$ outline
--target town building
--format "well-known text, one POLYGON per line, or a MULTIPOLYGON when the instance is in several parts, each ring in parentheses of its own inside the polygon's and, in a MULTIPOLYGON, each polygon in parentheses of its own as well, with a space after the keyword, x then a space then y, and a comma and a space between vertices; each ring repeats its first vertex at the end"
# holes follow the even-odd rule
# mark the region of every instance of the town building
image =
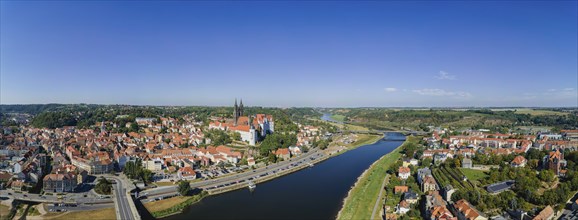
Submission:
POLYGON ((431 170, 427 167, 416 170, 417 171, 417 178, 418 184, 422 184, 424 178, 429 175, 431 176, 432 174, 431 170))
POLYGON ((421 186, 422 187, 422 191, 425 192, 434 191, 438 190, 437 187, 437 183, 433 176, 429 175, 425 177, 421 186))
POLYGON ((486 220, 488 219, 483 213, 479 211, 472 205, 467 201, 464 199, 458 201, 451 206, 453 209, 454 213, 458 218, 460 220, 486 220))
POLYGON ((59 173, 55 174, 50 174, 46 175, 43 179, 43 188, 45 192, 55 192, 59 193, 64 192, 73 192, 77 185, 77 178, 73 174, 67 173, 59 173))
POLYGON ((187 167, 183 167, 178 170, 177 175, 179 179, 188 180, 194 180, 196 177, 196 173, 193 169, 192 167, 188 166, 187 167))
POLYGON ((566 165, 566 160, 564 160, 564 155, 558 150, 553 151, 549 152, 549 154, 545 156, 543 160, 543 164, 545 164, 546 168, 553 171, 556 175, 560 175, 560 174, 564 173, 563 169, 566 165))

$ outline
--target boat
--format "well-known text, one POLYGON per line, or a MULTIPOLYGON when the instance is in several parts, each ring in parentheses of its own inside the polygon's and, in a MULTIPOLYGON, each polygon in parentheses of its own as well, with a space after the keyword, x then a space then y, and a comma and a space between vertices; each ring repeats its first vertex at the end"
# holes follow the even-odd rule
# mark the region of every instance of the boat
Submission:
POLYGON ((250 181, 248 185, 248 187, 250 190, 254 190, 256 188, 256 184, 251 181, 250 181))
POLYGON ((312 163, 308 163, 309 167, 313 167, 315 165, 312 163))

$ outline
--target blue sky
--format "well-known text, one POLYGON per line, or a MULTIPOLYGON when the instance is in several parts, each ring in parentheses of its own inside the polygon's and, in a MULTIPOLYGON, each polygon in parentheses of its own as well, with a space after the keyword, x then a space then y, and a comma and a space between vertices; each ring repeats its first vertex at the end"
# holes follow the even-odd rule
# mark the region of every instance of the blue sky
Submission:
POLYGON ((270 2, 98 1, 78 2, 2 1, 0 6, 0 103, 78 103, 164 105, 230 105, 236 96, 249 105, 289 107, 295 106, 351 107, 366 106, 386 107, 399 106, 569 106, 578 107, 578 7, 576 1, 512 1, 508 2, 490 1, 407 2, 395 1, 371 2, 270 2))

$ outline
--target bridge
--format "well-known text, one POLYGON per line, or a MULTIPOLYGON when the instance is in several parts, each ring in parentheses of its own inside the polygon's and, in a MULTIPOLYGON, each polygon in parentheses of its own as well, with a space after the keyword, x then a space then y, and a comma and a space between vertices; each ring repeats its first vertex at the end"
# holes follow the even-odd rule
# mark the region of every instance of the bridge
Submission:
POLYGON ((375 134, 380 135, 388 133, 400 133, 406 135, 425 135, 429 132, 410 130, 341 130, 339 131, 340 133, 347 132, 361 134, 375 134))

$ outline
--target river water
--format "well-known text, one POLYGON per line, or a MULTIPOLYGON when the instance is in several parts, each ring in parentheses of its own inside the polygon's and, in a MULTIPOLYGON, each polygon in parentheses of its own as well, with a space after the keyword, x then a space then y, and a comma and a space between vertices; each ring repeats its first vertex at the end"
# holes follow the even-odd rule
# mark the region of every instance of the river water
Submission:
MULTIPOLYGON (((395 138, 390 142, 387 137, 374 144, 363 146, 329 159, 314 166, 267 182, 258 184, 254 192, 251 192, 247 189, 242 189, 214 196, 207 197, 200 202, 187 208, 183 213, 165 218, 166 220, 189 219, 312 219, 335 219, 338 212, 347 193, 364 170, 368 168, 371 164, 382 156, 392 151, 403 143, 395 138)), ((388 135, 398 136, 401 134, 393 133, 388 135)))

